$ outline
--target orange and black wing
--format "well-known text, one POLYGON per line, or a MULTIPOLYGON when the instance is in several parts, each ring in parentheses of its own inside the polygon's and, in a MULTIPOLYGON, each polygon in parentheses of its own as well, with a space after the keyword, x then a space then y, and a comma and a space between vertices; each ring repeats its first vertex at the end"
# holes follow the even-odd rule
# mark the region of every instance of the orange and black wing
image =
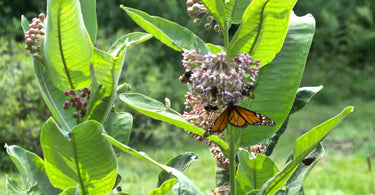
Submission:
MULTIPOLYGON (((241 115, 244 114, 248 114, 246 113, 240 113, 243 112, 242 109, 243 108, 234 106, 232 107, 227 108, 230 109, 228 121, 231 125, 238 127, 243 128, 247 126, 247 122, 243 116, 241 115), (241 109, 237 109, 237 108, 241 108, 241 109)), ((249 111, 245 109, 243 109, 246 111, 249 111)))
MULTIPOLYGON (((233 112, 234 112, 238 114, 247 124, 255 126, 275 126, 275 122, 273 121, 269 118, 263 115, 246 109, 241 107, 235 106, 234 105, 233 112)), ((236 126, 235 124, 232 124, 232 122, 234 123, 237 121, 233 121, 229 120, 229 123, 233 125, 236 126)))
POLYGON ((230 110, 228 108, 224 110, 220 115, 214 122, 210 129, 205 132, 203 136, 203 138, 207 137, 214 133, 219 133, 223 131, 226 127, 228 123, 228 118, 230 110))

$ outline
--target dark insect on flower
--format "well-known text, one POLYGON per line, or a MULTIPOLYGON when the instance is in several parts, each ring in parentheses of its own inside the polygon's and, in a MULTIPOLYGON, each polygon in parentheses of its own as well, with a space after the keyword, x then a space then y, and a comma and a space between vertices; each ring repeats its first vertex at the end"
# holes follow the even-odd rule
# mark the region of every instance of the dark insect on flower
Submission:
POLYGON ((190 82, 190 78, 193 73, 193 71, 189 71, 187 72, 186 72, 181 75, 180 75, 179 79, 181 83, 186 83, 190 82))
POLYGON ((211 89, 211 99, 212 101, 216 101, 218 92, 218 88, 216 86, 212 86, 211 89))
POLYGON ((227 127, 228 123, 236 127, 244 128, 248 125, 259 126, 275 126, 275 122, 263 115, 249 110, 238 106, 233 105, 233 102, 230 102, 227 107, 220 115, 215 121, 209 130, 208 129, 202 137, 206 137, 214 133, 219 133, 221 132, 227 127))
POLYGON ((218 107, 215 105, 207 105, 203 108, 208 112, 210 112, 218 110, 218 107))
POLYGON ((304 158, 306 159, 302 160, 302 162, 305 166, 309 166, 310 165, 314 162, 316 158, 312 157, 308 157, 310 158, 304 158))
POLYGON ((245 96, 252 96, 254 92, 255 88, 253 85, 249 84, 250 85, 247 85, 242 89, 241 94, 245 96))

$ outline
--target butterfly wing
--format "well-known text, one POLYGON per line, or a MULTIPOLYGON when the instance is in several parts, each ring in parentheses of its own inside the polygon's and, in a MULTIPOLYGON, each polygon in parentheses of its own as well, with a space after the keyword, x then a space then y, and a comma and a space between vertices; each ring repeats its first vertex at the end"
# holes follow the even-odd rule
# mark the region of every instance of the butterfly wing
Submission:
POLYGON ((228 121, 231 125, 242 128, 247 126, 247 122, 243 116, 241 115, 240 110, 235 109, 237 108, 241 108, 239 107, 235 107, 235 106, 230 109, 228 121))
POLYGON ((210 130, 210 132, 222 132, 226 127, 228 123, 228 119, 230 112, 229 108, 225 109, 215 121, 212 126, 210 130))
POLYGON ((263 115, 246 109, 241 107, 235 106, 234 107, 234 111, 239 114, 241 118, 246 121, 247 124, 255 126, 275 126, 275 122, 263 115))

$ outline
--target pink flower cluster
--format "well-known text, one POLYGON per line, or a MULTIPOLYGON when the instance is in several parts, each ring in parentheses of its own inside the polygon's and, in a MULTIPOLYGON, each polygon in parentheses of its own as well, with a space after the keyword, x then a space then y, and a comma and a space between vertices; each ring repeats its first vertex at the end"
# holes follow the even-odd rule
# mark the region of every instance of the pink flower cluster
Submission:
POLYGON ((76 91, 76 90, 73 89, 64 91, 64 96, 72 96, 69 100, 64 102, 63 107, 63 109, 67 110, 71 106, 77 110, 73 113, 73 117, 75 118, 84 117, 86 113, 87 109, 86 108, 88 103, 87 101, 91 92, 92 91, 88 88, 86 87, 81 90, 76 91))
POLYGON ((28 30, 25 34, 25 40, 26 46, 25 44, 25 49, 30 51, 30 52, 35 58, 40 59, 40 45, 45 35, 45 31, 44 26, 45 15, 42 13, 40 14, 39 14, 38 18, 34 18, 33 17, 32 22, 29 26, 29 32, 28 30))

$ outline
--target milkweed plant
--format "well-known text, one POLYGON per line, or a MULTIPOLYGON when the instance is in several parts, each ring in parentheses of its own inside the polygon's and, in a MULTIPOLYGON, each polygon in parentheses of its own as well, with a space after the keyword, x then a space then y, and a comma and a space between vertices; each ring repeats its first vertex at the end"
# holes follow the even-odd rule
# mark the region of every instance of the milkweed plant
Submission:
POLYGON ((321 142, 354 108, 349 106, 332 118, 308 131, 296 140, 293 150, 284 165, 278 165, 270 156, 279 138, 287 128, 289 117, 304 107, 322 87, 299 87, 315 29, 315 20, 310 14, 300 17, 295 15, 292 10, 297 0, 186 0, 187 12, 194 24, 207 30, 206 32, 222 38, 220 45, 205 42, 188 29, 173 22, 129 7, 120 6, 128 16, 146 32, 133 32, 120 37, 107 52, 94 47, 97 31, 95 0, 80 1, 76 0, 48 0, 46 14, 41 14, 30 22, 23 15, 20 22, 25 33, 25 49, 31 53, 35 73, 41 94, 52 115, 41 128, 40 142, 43 150, 43 158, 16 145, 6 145, 6 150, 22 176, 24 188, 12 179, 7 177, 7 188, 26 194, 37 192, 44 194, 127 194, 121 191, 117 157, 122 151, 160 167, 161 171, 156 188, 148 194, 162 194, 172 191, 176 194, 204 194, 183 172, 198 158, 191 152, 184 153, 163 164, 157 162, 148 155, 128 146, 133 119, 130 113, 116 111, 114 101, 117 97, 130 107, 149 117, 169 123, 183 129, 198 141, 206 144, 217 162, 215 187, 211 194, 230 194, 234 195, 257 194, 303 194, 303 180, 325 153, 321 142), (168 98, 162 103, 143 94, 131 93, 116 93, 123 85, 119 81, 128 48, 153 37, 157 39, 170 48, 181 53, 181 63, 185 71, 174 75, 175 81, 185 83, 188 87, 185 97, 186 110, 183 114, 172 109, 168 98))

